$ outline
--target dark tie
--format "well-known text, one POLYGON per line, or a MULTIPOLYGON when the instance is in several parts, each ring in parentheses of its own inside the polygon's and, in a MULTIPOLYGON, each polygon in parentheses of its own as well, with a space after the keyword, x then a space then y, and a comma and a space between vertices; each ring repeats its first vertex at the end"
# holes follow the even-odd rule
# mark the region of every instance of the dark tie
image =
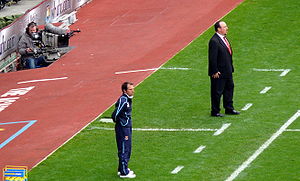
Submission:
POLYGON ((223 37, 226 43, 226 45, 230 54, 232 54, 231 48, 229 43, 226 37, 225 36, 223 37))

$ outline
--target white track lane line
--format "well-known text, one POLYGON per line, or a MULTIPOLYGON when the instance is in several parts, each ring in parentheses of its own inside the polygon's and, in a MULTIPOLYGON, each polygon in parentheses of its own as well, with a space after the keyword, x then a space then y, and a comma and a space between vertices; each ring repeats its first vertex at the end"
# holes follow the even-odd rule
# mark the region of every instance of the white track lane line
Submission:
POLYGON ((245 105, 241 110, 245 111, 249 109, 253 104, 251 103, 249 103, 245 105))
POLYGON ((272 87, 265 87, 261 92, 260 90, 260 94, 264 94, 268 92, 272 87))
POLYGON ((207 147, 202 145, 198 147, 193 153, 199 153, 203 151, 203 150, 207 147))
POLYGON ((50 81, 59 80, 68 79, 68 77, 62 77, 58 78, 44 79, 32 80, 19 82, 16 84, 23 84, 28 83, 39 82, 50 81))
POLYGON ((158 68, 151 68, 149 69, 134 70, 126 71, 115 72, 115 74, 124 74, 129 73, 142 72, 156 70, 158 70, 158 68))
POLYGON ((184 166, 178 166, 170 173, 172 174, 176 174, 184 168, 184 166))
POLYGON ((235 170, 226 180, 227 181, 231 181, 233 180, 245 169, 263 152, 273 141, 285 131, 287 127, 293 123, 300 115, 300 110, 298 110, 285 124, 281 126, 279 130, 270 137, 264 144, 260 146, 260 148, 255 151, 253 155, 252 155, 235 170))

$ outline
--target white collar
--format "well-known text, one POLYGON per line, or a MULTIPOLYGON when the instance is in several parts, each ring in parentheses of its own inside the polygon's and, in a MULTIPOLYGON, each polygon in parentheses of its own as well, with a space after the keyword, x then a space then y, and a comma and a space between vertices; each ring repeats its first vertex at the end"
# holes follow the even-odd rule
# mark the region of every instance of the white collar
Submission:
POLYGON ((134 96, 129 96, 128 94, 124 93, 128 98, 132 99, 134 96))
POLYGON ((227 36, 220 34, 219 34, 217 31, 216 34, 222 39, 227 36))

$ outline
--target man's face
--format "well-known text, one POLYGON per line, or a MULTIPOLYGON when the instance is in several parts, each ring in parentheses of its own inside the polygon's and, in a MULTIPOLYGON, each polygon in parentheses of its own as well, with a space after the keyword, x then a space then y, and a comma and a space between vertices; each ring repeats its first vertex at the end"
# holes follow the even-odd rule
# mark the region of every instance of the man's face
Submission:
POLYGON ((37 32, 37 26, 33 25, 29 27, 29 33, 33 33, 37 32))
POLYGON ((133 96, 134 94, 134 86, 129 84, 127 86, 127 90, 124 92, 129 96, 133 96))
POLYGON ((218 28, 218 33, 222 35, 226 35, 228 31, 228 28, 225 22, 220 22, 220 28, 218 28))

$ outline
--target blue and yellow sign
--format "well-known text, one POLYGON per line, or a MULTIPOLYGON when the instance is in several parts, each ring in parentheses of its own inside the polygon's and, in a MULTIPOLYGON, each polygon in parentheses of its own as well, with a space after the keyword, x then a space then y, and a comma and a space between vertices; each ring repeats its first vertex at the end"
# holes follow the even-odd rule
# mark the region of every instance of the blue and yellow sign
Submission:
POLYGON ((6 166, 3 170, 3 181, 28 181, 27 174, 27 170, 29 169, 25 166, 13 166, 10 165, 6 166))

